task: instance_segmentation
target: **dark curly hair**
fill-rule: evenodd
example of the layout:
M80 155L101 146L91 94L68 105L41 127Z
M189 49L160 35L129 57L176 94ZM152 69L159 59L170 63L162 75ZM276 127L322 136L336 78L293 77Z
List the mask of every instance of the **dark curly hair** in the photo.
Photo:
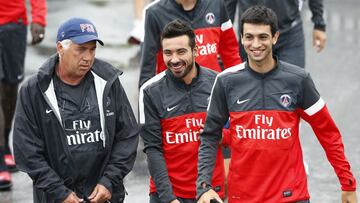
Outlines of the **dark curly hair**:
M164 28L161 35L161 41L165 38L171 38L178 37L183 35L187 35L189 38L189 46L193 49L194 49L196 45L195 38L195 34L193 30L190 25L186 22L178 19L176 19L167 24Z
M265 25L270 25L272 35L273 37L278 30L278 22L277 17L274 11L271 9L264 6L260 6L256 5L258 6L253 6L247 9L241 16L240 23L241 21L241 34L244 34L243 29L244 23L256 24Z

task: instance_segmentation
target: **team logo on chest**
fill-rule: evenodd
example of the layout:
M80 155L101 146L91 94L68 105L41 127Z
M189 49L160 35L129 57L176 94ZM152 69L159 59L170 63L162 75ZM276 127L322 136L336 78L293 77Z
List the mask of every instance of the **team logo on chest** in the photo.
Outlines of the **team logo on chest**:
M206 22L209 24L213 24L215 21L215 15L212 13L207 13L205 17Z
M280 99L280 103L285 107L286 107L286 108L290 106L292 100L290 96L286 94L282 95L281 95Z

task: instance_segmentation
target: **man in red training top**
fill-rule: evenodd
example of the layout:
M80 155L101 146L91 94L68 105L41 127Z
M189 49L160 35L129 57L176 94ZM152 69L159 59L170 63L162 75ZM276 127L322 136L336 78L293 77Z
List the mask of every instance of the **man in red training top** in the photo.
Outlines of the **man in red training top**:
M310 198L307 187L307 179L304 168L302 151L299 139L299 122L301 118L308 122L312 127L340 181L342 192L343 203L356 203L356 182L344 153L344 148L340 133L329 113L324 101L320 96L309 74L303 69L280 60L272 54L272 48L277 41L279 35L276 15L271 9L261 6L256 6L248 9L241 17L241 40L248 56L248 61L239 67L228 69L217 76L212 92L204 130L200 137L201 142L199 153L197 188L199 203L208 203L214 198L221 201L217 194L211 188L211 180L217 143L221 138L221 129L230 117L230 144L232 151L229 178L229 203L274 203L285 202L308 203Z
M183 21L176 20L169 23L164 29L161 37L161 41L163 49L163 56L167 69L149 80L140 88L139 105L140 112L141 136L143 138L145 147L144 151L147 155L148 165L151 177L150 186L150 203L161 203L165 202L178 203L196 203L196 189L197 165L199 141L198 139L200 127L204 124L208 102L212 86L217 73L196 63L197 49L195 42L195 34L189 25ZM213 189L218 193L220 197L224 197L224 164L221 148L218 144L215 148L216 163L212 181Z

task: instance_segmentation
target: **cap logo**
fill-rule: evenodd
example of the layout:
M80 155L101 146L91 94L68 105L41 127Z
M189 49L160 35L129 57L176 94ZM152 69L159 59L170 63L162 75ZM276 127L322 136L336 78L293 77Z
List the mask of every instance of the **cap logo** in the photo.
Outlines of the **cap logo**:
M90 32L95 33L95 30L92 24L80 24L81 31L84 32Z

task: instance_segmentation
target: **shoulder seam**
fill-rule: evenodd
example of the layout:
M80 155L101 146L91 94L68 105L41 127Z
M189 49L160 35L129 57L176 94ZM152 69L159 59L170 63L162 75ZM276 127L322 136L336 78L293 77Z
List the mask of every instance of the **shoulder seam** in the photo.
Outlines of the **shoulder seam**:
M243 63L236 65L226 69L217 75L217 77L224 75L228 73L231 73L236 72L240 70L243 70L245 67L245 63L247 62L243 62Z
M165 77L166 73L165 75L166 70L156 75L147 81L140 87L139 94L139 122L140 124L144 124L145 122L144 103L143 101L144 97L144 92L145 88L158 81Z

